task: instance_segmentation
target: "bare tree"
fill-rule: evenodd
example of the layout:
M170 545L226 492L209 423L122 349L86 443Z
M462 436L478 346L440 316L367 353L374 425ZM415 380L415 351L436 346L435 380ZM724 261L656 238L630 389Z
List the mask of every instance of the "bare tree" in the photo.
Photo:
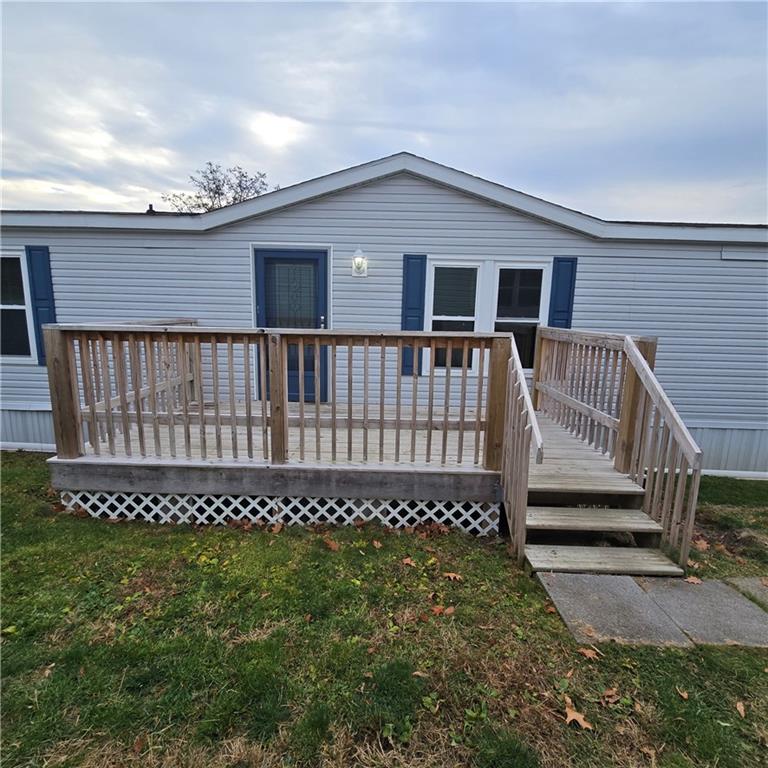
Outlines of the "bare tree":
M194 174L189 176L189 180L194 190L192 193L179 193L163 194L161 199L175 211L191 213L210 211L259 196L268 190L267 175L263 172L249 173L239 166L224 169L221 164L209 162Z

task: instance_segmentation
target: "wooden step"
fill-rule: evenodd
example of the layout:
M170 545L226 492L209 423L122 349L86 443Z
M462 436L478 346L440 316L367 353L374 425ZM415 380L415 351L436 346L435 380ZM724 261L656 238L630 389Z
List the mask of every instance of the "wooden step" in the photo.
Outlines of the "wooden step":
M528 507L526 518L526 528L530 531L626 532L631 533L662 533L662 527L641 510L628 509L576 507L537 507Z
M661 552L656 549L649 549L622 547L602 547L551 545L529 545L525 545L525 557L533 571L585 573L661 576L680 576L684 572Z

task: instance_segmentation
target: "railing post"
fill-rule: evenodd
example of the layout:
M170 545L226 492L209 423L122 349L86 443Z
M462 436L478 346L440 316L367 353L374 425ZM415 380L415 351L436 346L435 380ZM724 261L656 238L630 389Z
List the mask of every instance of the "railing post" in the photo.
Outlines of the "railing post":
M508 368L508 362L511 355L511 338L494 338L491 345L488 378L488 392L486 406L486 423L484 453L484 468L488 470L499 471L501 467L501 461L504 433Z
M539 398L540 394L536 386L541 379L542 363L542 359L545 349L548 340L542 337L542 327L537 327L536 331L533 369L531 395L534 410L539 410Z
M642 389L642 385L633 366L625 356L624 361L626 368L624 380L614 463L615 469L622 473L628 473L633 450L636 430L635 428ZM636 341L638 348L652 370L655 364L657 341L653 339Z
M74 362L74 355L70 348L72 338L55 327L44 327L43 332L52 410L54 433L58 457L66 459L76 458L83 455L84 451L79 397L77 389L77 374Z
M283 353L283 346L280 334L269 334L269 350L268 354L269 364L270 420L271 458L272 463L286 463L288 455L288 421L287 404L288 394L286 385L287 361Z

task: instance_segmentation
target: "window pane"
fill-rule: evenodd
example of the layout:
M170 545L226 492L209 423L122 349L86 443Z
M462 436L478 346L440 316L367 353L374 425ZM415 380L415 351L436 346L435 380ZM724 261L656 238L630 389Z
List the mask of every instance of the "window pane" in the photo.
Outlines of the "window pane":
M9 257L2 257L0 268L1 297L0 302L4 305L25 305L21 267L21 262L19 258Z
M499 289L497 307L497 317L502 318L524 317L529 318L538 318L540 310L542 271L538 269L501 269L499 277Z
M528 324L497 322L494 328L495 332L508 333L513 333L523 367L528 368L533 368L536 332L537 324Z
M307 261L266 259L265 272L266 325L271 328L317 328L316 309L317 286L316 281L316 270L314 262Z
M474 332L474 321L432 320L432 331L459 332ZM435 356L434 367L446 367L447 352L447 348L443 347L438 347L435 351ZM463 351L460 346L459 349L452 349L451 360L451 364L452 368L461 368L463 355ZM468 361L468 366L472 366L473 351L469 349L467 357Z
M30 349L27 328L26 311L18 309L2 309L0 318L2 327L0 331L1 340L0 347L0 355L30 356Z
M453 267L435 267L433 315L460 316L475 317L475 299L477 272L477 268Z

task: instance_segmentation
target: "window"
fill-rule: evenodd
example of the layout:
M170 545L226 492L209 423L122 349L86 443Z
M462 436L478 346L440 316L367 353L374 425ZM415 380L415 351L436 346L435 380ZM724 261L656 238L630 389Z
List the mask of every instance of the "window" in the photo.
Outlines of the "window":
M468 260L462 262L428 261L426 288L426 328L438 332L495 332L513 334L524 368L532 368L537 326L546 322L549 310L550 287L552 279L552 260L548 258ZM436 350L434 366L443 369L446 365L446 350ZM462 349L452 351L451 367L462 367ZM477 360L471 358L468 363L472 371L476 372Z
M435 266L434 271L432 314L431 330L450 332L471 332L475 330L476 301L478 267L455 267ZM446 367L446 349L436 349L434 367ZM453 349L451 357L451 367L461 367L463 351L459 349ZM468 365L472 365L472 355L470 351Z
M543 269L499 268L496 312L493 331L513 333L524 369L533 367L536 332L540 317Z
M33 345L32 323L25 260L22 255L3 254L0 260L0 352L2 356L32 359Z

